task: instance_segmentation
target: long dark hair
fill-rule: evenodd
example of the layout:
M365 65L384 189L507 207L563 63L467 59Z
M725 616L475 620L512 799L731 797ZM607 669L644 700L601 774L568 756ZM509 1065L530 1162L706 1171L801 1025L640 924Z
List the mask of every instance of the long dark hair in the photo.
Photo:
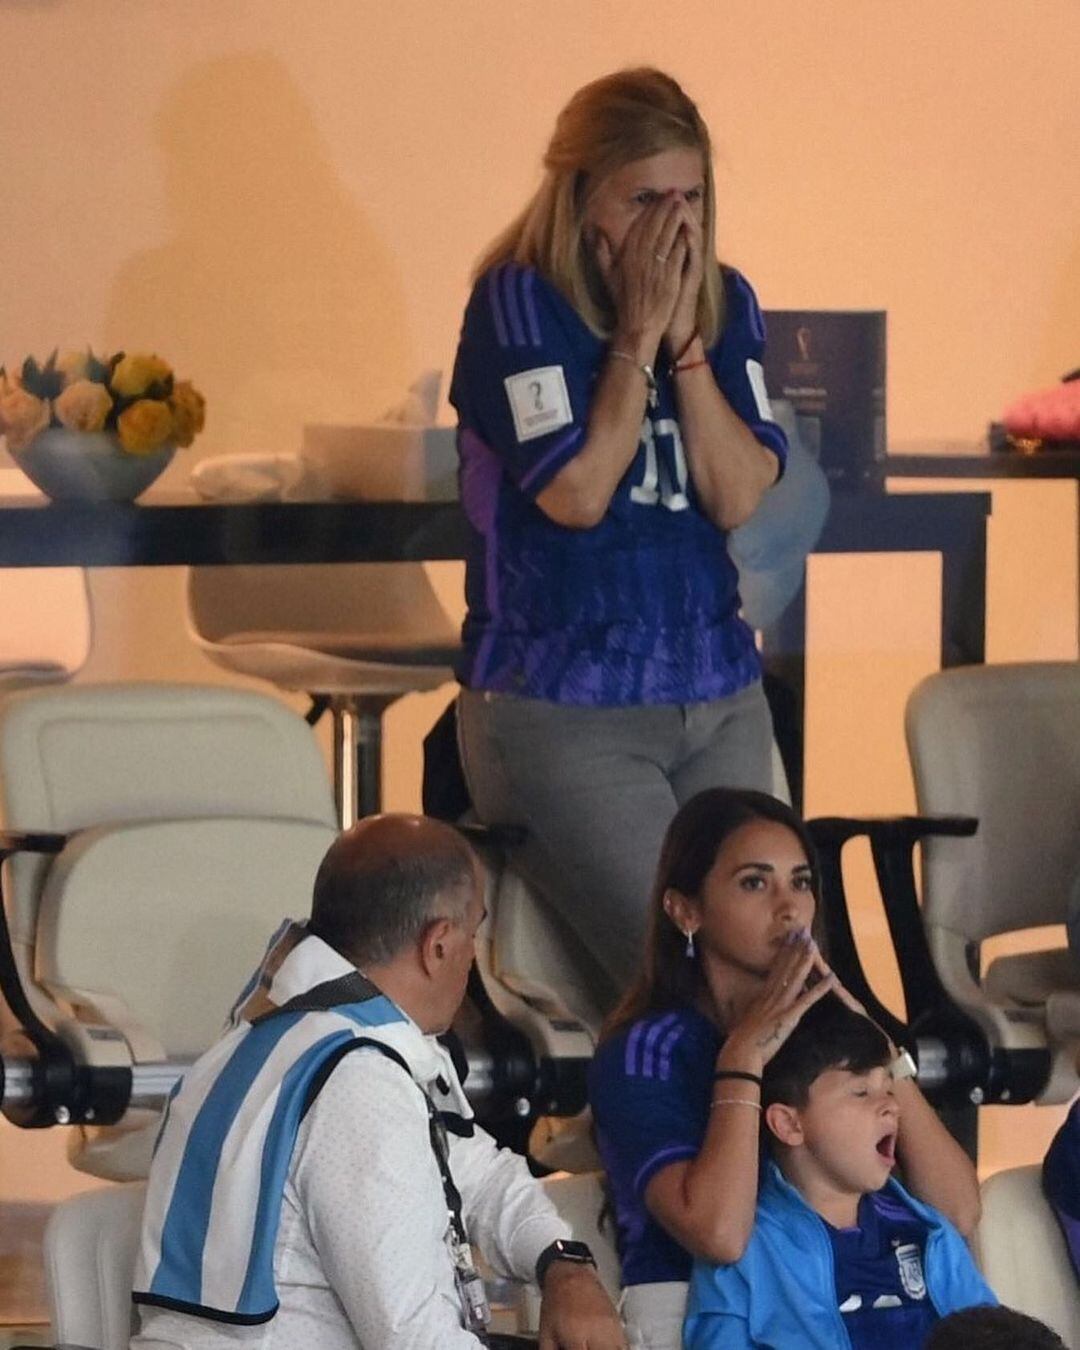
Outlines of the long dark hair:
M806 826L790 806L764 792L720 787L703 790L684 804L670 823L662 846L650 902L643 969L603 1026L603 1040L647 1014L694 1005L705 987L701 961L686 957L686 939L664 910L663 900L669 888L696 899L724 841L739 828L755 820L773 821L789 829L798 838L812 869L814 896L818 898L818 879L815 849Z

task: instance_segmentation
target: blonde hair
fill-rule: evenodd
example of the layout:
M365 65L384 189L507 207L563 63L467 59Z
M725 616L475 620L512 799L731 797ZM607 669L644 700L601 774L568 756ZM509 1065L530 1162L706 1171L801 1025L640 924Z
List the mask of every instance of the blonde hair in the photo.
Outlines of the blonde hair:
M505 262L536 267L565 295L594 333L605 338L612 332L615 316L608 293L583 233L585 209L593 187L625 165L676 148L695 148L702 153L705 186L703 227L706 250L704 276L698 303L698 327L707 347L715 341L723 324L723 288L712 244L715 234L715 189L709 133L695 105L673 78L655 69L646 67L622 70L592 82L577 91L559 115L543 162L546 176L520 215L493 241L476 265L476 277Z

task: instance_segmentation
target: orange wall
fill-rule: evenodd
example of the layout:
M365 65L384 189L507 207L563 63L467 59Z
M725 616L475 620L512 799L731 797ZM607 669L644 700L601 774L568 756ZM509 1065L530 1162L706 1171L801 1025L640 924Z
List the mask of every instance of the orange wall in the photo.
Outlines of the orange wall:
M472 258L532 188L554 112L580 83L618 65L648 61L672 70L698 99L717 141L721 253L752 277L766 306L871 307L889 310L889 416L892 441L975 441L1011 396L1077 365L1080 300L1080 110L1074 89L1080 10L1073 0L919 0L900 7L873 0L690 0L664 9L644 0L322 0L305 8L275 0L189 0L168 6L141 0L1 0L0 361L89 341L101 347L156 347L209 395L206 435L171 467L165 484L181 488L194 455L297 448L304 420L364 420L393 402L420 368L449 365ZM910 797L898 720L906 690L933 662L936 576L927 560L829 561L814 562L811 609L810 810L900 809ZM1076 656L1075 502L1071 489L1025 485L1001 489L992 564L991 656ZM98 637L86 678L222 678L190 649L183 632L180 573L102 572L92 578ZM396 807L416 802L416 736L441 699L405 701L390 716L387 800ZM0 1153L0 1194L39 1193L22 1160L31 1143L6 1134ZM53 1150L59 1131L32 1144Z

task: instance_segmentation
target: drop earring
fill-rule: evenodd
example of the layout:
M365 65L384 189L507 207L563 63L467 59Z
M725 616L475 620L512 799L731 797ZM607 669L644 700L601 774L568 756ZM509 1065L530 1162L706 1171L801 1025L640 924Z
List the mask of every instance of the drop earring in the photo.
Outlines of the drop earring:
M695 956L695 950L694 935L692 930L686 932L686 941L685 954L686 958L692 960Z

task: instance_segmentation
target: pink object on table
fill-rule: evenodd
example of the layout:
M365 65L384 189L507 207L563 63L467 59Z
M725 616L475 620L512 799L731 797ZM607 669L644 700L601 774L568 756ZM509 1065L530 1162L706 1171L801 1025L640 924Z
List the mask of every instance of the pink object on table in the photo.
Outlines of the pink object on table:
M1002 420L1008 432L1017 437L1059 440L1080 440L1080 379L1073 379L1046 389L1023 394L1005 410Z

